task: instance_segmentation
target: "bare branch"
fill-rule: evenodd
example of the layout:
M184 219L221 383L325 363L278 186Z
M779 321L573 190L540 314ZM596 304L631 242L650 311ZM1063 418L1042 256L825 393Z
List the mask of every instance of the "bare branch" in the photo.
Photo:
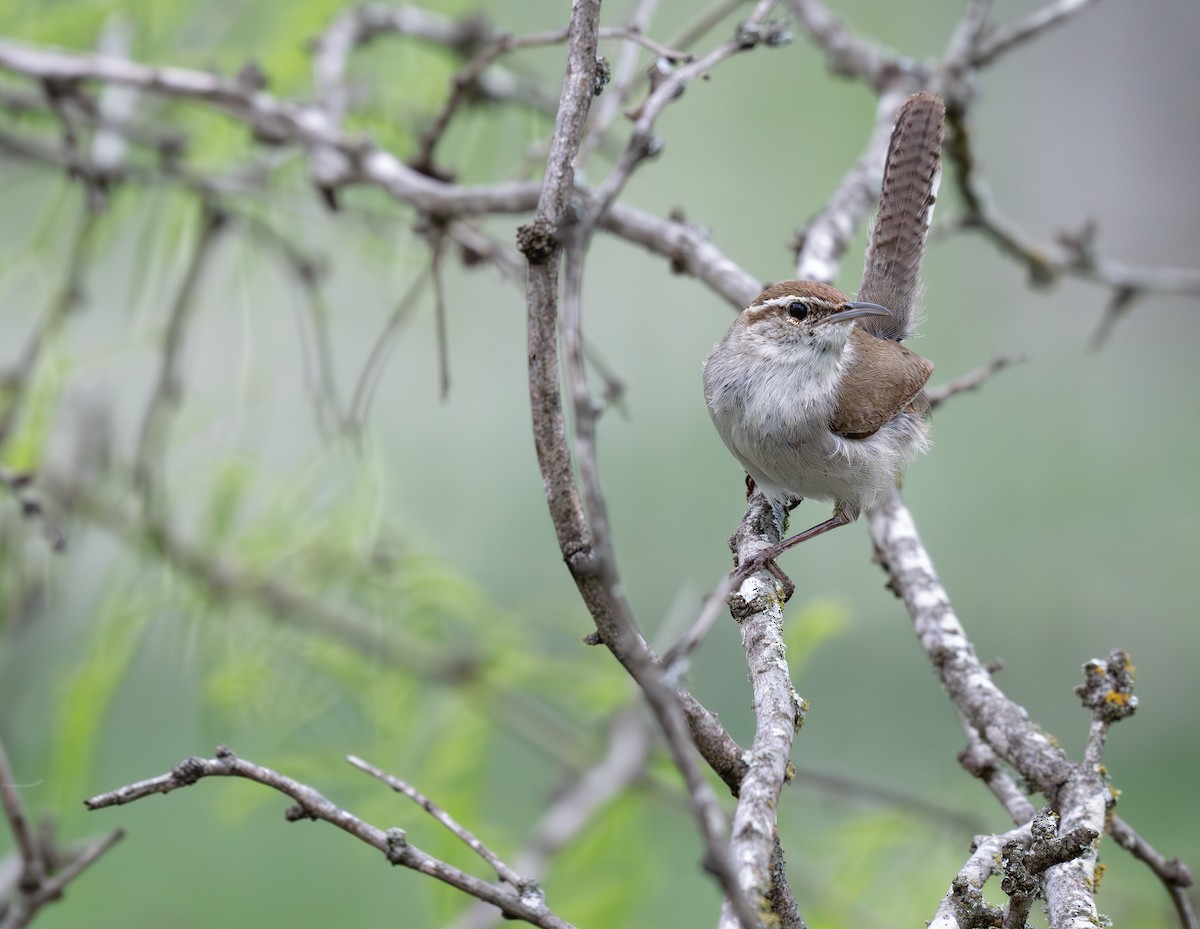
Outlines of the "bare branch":
M776 810L783 785L790 776L790 754L794 736L804 722L807 705L792 686L783 637L784 584L764 568L744 579L730 600L732 614L739 623L750 676L755 712L755 736L746 757L747 768L738 788L738 802L733 819L731 849L738 868L738 879L743 892L752 900L771 898L776 875L770 864L776 837ZM779 540L782 521L759 492L751 498L746 515L731 543L739 565ZM729 909L723 908L720 926L724 929L733 925Z
M615 714L609 724L607 734L607 751L593 766L581 771L562 789L556 792L554 798L533 829L524 849L515 857L516 872L535 875L545 873L554 855L583 831L610 802L644 776L653 738L651 726L640 705L635 704ZM452 924L452 929L485 929L496 924L496 914L492 908L478 903Z
M960 712L959 719L969 746L959 754L958 759L964 770L983 781L988 788L1008 813L1012 821L1019 825L1029 823L1036 811L1034 805L1003 767L994 750Z
M449 349L447 326L447 314L443 276L443 262L445 238L444 228L435 223L429 231L431 246L430 275L432 284L439 381L439 394L442 401L448 399L450 390Z
M1101 775L1087 766L1071 764L1059 746L1029 721L1027 714L1001 692L977 657L958 620L908 513L897 493L868 514L878 560L889 575L891 589L902 598L913 621L915 631L951 700L967 722L985 737L992 749L1049 799L1062 818L1062 827L1068 831L1081 827L1101 831L1111 795ZM1067 863L1055 866L1046 873L1044 886L1052 925L1080 929L1096 916L1093 894L1096 853L1094 849Z
M951 883L951 888L940 904L934 917L928 924L928 929L960 929L965 926L996 926L1002 918L999 908L989 906L983 896L982 889L991 876L996 872L1002 849L1012 843L1028 844L1031 840L1029 823L1005 834L974 837L972 854Z
M42 354L57 336L70 313L76 308L83 298L83 285L90 267L91 244L99 222L99 212L84 208L81 212L66 255L63 272L63 282L36 324L21 355L8 370L0 372L0 389L4 390L6 403L0 415L0 449L4 448L16 432Z
M592 113L590 126L583 142L576 166L582 166L590 153L599 147L602 139L632 94L637 75L635 69L639 56L638 46L632 42L623 44L617 63L612 69L612 75L606 92L601 96ZM632 34L644 35L659 0L638 0L624 28ZM689 55L681 60L691 60Z
M1047 246L1036 242L1016 224L1001 214L988 187L979 174L963 107L952 104L947 108L947 119L954 131L950 134L946 149L966 211L959 224L963 228L979 230L1004 253L1026 266L1032 285L1051 286L1066 276L1099 284L1111 290L1110 301L1093 344L1101 344L1117 319L1127 311L1134 300L1148 294L1200 296L1200 269L1162 268L1134 266L1102 257L1096 248L1097 228L1090 222L1077 232L1060 235L1056 246Z
M310 595L284 578L250 570L229 558L211 554L186 539L163 520L143 524L137 515L112 505L52 472L44 477L46 491L58 499L73 501L83 515L137 547L151 541L167 564L217 599L238 598L262 609L273 620L322 635L362 655L413 671L430 679L461 680L472 673L477 659L466 653L438 656L424 643L375 617L367 616L350 607L336 607Z
M36 834L31 827L18 794L18 788L3 743L0 741L0 800L16 849L18 865L13 886L0 886L0 929L22 929L30 923L45 905L62 898L66 886L124 836L123 830L117 829L102 837L90 842L78 852L72 852L61 866L51 861L56 857L48 846L50 840Z
M1025 929L1027 918L1041 887L1041 877L1051 866L1068 864L1088 852L1100 832L1090 827L1081 827L1059 834L1059 817L1050 808L1042 808L1030 823L1030 842L1010 841L1002 847L1004 875L1001 887L1009 897L1009 906L1003 921L1004 929ZM1060 921L1051 916L1051 925L1080 924L1078 920L1087 916L1076 907L1073 913L1051 894L1048 898L1048 907L1053 913L1057 901Z
M937 388L926 391L931 410L936 409L948 400L961 393L977 390L993 376L1008 367L1025 362L1024 356L1016 356L998 355L989 362L959 378Z
M199 230L169 315L163 338L157 379L142 419L133 473L147 516L155 519L161 517L162 489L159 474L163 464L161 457L165 443L169 417L181 404L183 397L183 383L180 369L189 325L196 305L195 296L217 240L226 223L226 215L205 201L198 219Z
M347 759L351 764L386 784L395 791L403 794L420 806L493 868L499 879L508 883L522 893L533 892L541 893L536 888L536 882L520 876L475 836L446 812L409 784L396 776L389 774L351 754Z
M662 143L654 138L653 129L655 122L666 106L679 97L690 82L709 71L723 60L759 45L776 46L790 42L790 34L776 24L765 23L765 17L775 3L761 3L753 15L740 26L734 38L718 46L706 55L678 68L657 85L636 111L636 121L632 135L616 166L597 190L582 221L585 228L593 227L608 210L638 166L659 152Z
M1187 889L1194 885L1194 878L1187 866L1177 858L1167 859L1152 846L1118 815L1112 815L1109 822L1109 833L1118 844L1147 865L1163 884L1176 909L1182 929L1198 929L1200 922Z
M36 476L27 472L16 473L0 464L0 485L7 489L19 506L22 517L40 525L41 533L54 551L61 552L66 548L66 536L59 527L56 520L49 515L35 486Z
M1138 706L1138 699L1133 693L1134 668L1128 654L1120 650L1114 650L1106 662L1095 658L1084 665L1085 683L1074 688L1084 706L1092 711L1093 720L1084 753L1083 764L1098 768L1103 764L1103 754L1108 728L1112 723L1131 716Z
M882 91L886 85L893 82L898 73L907 72L916 75L920 69L916 62L880 48L853 35L841 20L832 14L820 0L790 0L790 5L797 20L816 46L825 52L827 66L831 73L861 79L877 91Z
M702 757L729 788L732 795L737 796L748 769L746 753L734 740L715 714L699 703L694 696L684 690L677 695L687 718L693 741Z
M992 0L969 0L967 7L951 39L943 56L943 69L958 71L968 67L969 58L976 47L980 36L986 29L988 16L992 6Z
M684 49L690 48L724 19L740 7L748 5L755 0L714 0L709 7L701 11L668 44L673 47Z
M733 574L725 576L715 590L705 599L701 611L693 623L662 657L662 666L668 677L682 676L686 670L688 658L701 643L717 620L726 610L728 597L733 591L734 583Z
M820 211L796 237L796 276L800 279L833 282L841 259L851 239L878 199L883 179L884 166L896 113L916 85L906 81L896 81L881 94L876 113L876 123L864 152Z
M17 792L17 785L2 742L0 742L0 798L9 827L21 861L21 874L18 880L18 887L31 887L37 885L45 877L40 857L37 852L34 835Z
M517 243L530 262L527 284L529 379L534 438L549 508L561 551L583 600L595 622L599 638L639 684L663 732L672 757L688 785L689 800L708 854L707 862L746 929L755 927L754 915L742 898L723 842L724 822L714 794L696 763L684 716L672 692L665 686L628 608L609 550L610 539L597 535L585 516L572 469L563 413L558 370L558 277L566 212L573 183L573 163L580 149L589 104L598 87L596 52L599 0L575 0L572 14L566 76L535 220L519 230Z
M977 68L990 64L999 56L1036 37L1050 28L1059 24L1093 4L1097 0L1055 0L1010 26L996 28L981 35L970 56L970 63Z
M741 311L763 287L763 283L737 264L712 243L706 231L685 222L679 215L665 220L619 202L614 202L600 222L602 228L670 259L673 272L692 274L720 295L733 307Z
M518 893L514 888L486 882L425 853L408 841L403 830L396 828L381 830L338 807L313 788L272 770L237 757L226 746L219 746L213 759L194 757L185 759L166 774L124 786L88 799L85 804L90 811L126 804L151 795L168 793L194 784L204 777L239 777L259 783L291 798L297 804L284 811L287 821L315 820L327 822L379 851L394 865L400 865L434 878L478 899L496 906L509 918L518 919L546 929L571 929L570 924L548 909L541 894Z
M417 300L430 279L430 270L426 269L414 279L402 296L373 344L359 376L346 416L346 424L352 429L358 429L366 418L387 357L391 350L400 327L411 315L416 306Z

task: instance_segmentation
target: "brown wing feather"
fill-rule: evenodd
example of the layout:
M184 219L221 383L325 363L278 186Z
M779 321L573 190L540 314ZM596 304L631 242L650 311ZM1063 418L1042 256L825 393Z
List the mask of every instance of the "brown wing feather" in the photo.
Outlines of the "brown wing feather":
M934 184L939 170L945 108L940 98L927 93L918 93L909 98L900 111L890 140L881 191L880 207L867 250L862 284L857 299L880 304L892 311L892 317L876 317L860 320L858 325L881 338L900 340L911 335L919 294L919 276L931 211L935 198Z
M850 341L854 348L854 361L846 371L839 389L838 405L830 422L830 430L847 438L867 438L918 398L933 369L932 363L894 341L878 338L856 328L851 331Z

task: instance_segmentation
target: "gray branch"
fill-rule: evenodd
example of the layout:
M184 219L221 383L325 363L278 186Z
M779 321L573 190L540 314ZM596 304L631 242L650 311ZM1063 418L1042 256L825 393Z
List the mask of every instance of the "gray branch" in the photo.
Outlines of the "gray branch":
M13 838L14 850L10 859L0 860L0 929L25 929L47 904L60 900L69 884L125 835L120 828L91 841L80 850L69 853L61 866L49 864L61 856L61 851L49 847L51 839L38 834L32 827L18 793L19 789L2 742L0 742L0 805Z
M408 868L431 877L498 908L505 916L548 929L572 929L571 925L548 908L540 892L482 880L424 852L407 840L404 830L397 828L381 829L338 807L313 788L270 769L240 758L224 746L219 746L213 759L194 757L185 759L164 775L130 784L88 799L85 803L88 809L95 810L126 804L156 794L165 794L194 784L205 777L239 777L259 783L290 797L297 804L285 810L285 819L290 822L309 820L324 821L344 831L382 853L390 863Z

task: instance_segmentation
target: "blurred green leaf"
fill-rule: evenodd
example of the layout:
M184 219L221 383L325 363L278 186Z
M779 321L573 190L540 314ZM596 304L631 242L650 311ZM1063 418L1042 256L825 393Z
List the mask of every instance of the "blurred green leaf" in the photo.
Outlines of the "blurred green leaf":
M86 792L94 767L98 746L110 722L109 712L128 674L147 628L157 617L152 607L153 599L140 584L120 581L97 607L88 630L89 642L85 653L64 676L53 732L51 769L54 773L53 786L59 805L75 805Z

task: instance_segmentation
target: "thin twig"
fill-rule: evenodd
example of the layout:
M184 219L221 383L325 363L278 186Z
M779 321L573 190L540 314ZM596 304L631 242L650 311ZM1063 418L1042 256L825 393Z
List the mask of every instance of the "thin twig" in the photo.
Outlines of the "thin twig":
M18 886L35 886L45 877L40 857L37 852L35 838L17 792L17 785L3 743L0 741L0 797L9 828L21 860L21 874L18 880Z
M959 722L969 745L959 754L958 759L965 771L980 779L1006 810L1015 825L1029 823L1037 809L1008 772L1002 767L1002 763L992 748L963 714L958 712Z
M1181 929L1200 929L1200 924L1188 890L1194 883L1194 878L1187 866L1177 858L1168 859L1160 853L1118 815L1113 815L1109 822L1109 832L1118 845L1147 865L1163 884L1175 907L1180 920Z
M522 850L514 857L514 869L521 874L537 875L546 873L554 855L583 832L612 801L645 775L653 738L652 725L638 702L614 714L607 727L605 753L595 764L580 771L562 788L556 791L546 810L532 829ZM497 923L495 910L477 903L451 925L450 929L486 929Z
M134 465L134 477L147 517L161 518L162 492L160 473L163 465L162 456L171 414L178 409L183 399L182 362L189 325L196 307L195 297L203 278L204 272L226 221L225 214L205 201L198 219L199 230L172 305L163 337L157 378L142 418Z
M590 126L583 142L576 166L584 165L589 154L599 147L613 121L630 98L637 77L635 67L639 59L638 45L627 43L622 46L619 59L613 68L609 85L591 114ZM625 28L632 32L644 35L659 0L638 0Z
M373 344L359 376L346 416L346 423L349 429L357 430L365 421L387 358L394 344L395 337L404 321L410 316L422 291L430 279L430 271L427 267L415 278L401 297Z
M1016 224L1001 213L987 184L980 175L964 110L960 104L947 107L947 120L954 130L949 137L946 150L966 212L959 224L961 228L979 230L1002 252L1027 267L1031 284L1044 287L1055 284L1064 277L1071 277L1102 285L1110 290L1110 298L1092 345L1102 344L1117 320L1127 312L1135 300L1146 294L1200 296L1200 269L1136 266L1108 259L1099 254L1096 247L1097 229L1090 222L1077 232L1060 235L1056 245L1045 245L1037 242Z
M993 0L970 0L951 38L943 55L943 68L958 70L967 67L970 58L977 45L980 35L985 31Z
M439 389L440 399L444 402L448 399L450 390L450 371L449 346L447 326L447 312L444 288L443 271L443 262L445 239L445 231L436 223L429 233L431 241L430 276L433 294Z
M984 33L976 44L969 61L976 68L981 68L993 62L996 58L1053 27L1064 22L1070 17L1082 11L1097 0L1055 0L1016 23Z
M290 797L297 804L284 811L287 821L317 820L329 823L381 852L389 862L417 871L456 888L466 894L496 906L507 916L547 929L571 929L571 925L549 909L540 894L522 894L512 887L486 882L425 853L408 841L402 829L381 830L338 807L313 788L270 769L237 757L226 746L219 746L213 759L194 757L185 759L164 775L137 782L93 797L85 801L86 808L93 810L126 804L156 794L164 794L189 786L206 777L238 777L256 782Z
M729 595L733 592L734 580L732 574L727 574L706 599L699 614L692 624L667 651L662 658L662 665L665 673L669 676L682 676L686 669L686 663L693 651L699 646L719 617L726 611Z
M473 834L445 811L407 782L372 765L353 754L346 758L349 763L386 784L395 791L403 794L420 806L493 868L499 879L524 892L525 886L532 883L529 879L520 876Z
M59 333L68 316L82 301L84 284L91 265L91 250L101 214L85 207L80 214L66 254L62 284L54 295L35 327L20 356L10 368L0 373L0 389L4 390L6 403L0 415L0 450L4 449L17 430L25 404L44 353Z
M844 176L837 189L818 213L797 236L796 274L799 279L833 282L842 257L858 227L862 224L878 199L883 179L884 165L896 113L916 85L908 82L898 82L881 95L876 111L876 121L867 145L856 163Z
M765 23L765 18L775 2L760 2L759 7L742 25L734 38L718 46L707 54L678 68L658 84L638 109L633 133L616 166L597 190L581 223L586 228L594 227L616 199L634 171L641 163L659 153L662 144L652 136L655 123L667 105L679 97L688 84L728 58L762 44L777 47L790 41L790 34L776 24Z
M46 904L61 899L67 885L124 836L123 830L117 829L89 843L80 851L70 854L62 865L51 859L57 858L50 847L51 839L38 836L31 827L18 793L18 787L2 741L0 741L0 800L19 858L18 873L12 887L0 887L0 929L24 929ZM11 895L3 899L7 891Z
M34 522L40 526L42 535L54 551L59 552L65 550L67 539L56 519L49 515L39 493L36 489L36 475L26 472L16 473L0 464L0 485L7 489L17 503L24 518Z
M813 42L826 53L826 67L834 74L861 79L878 92L906 71L915 75L921 70L917 63L856 37L820 0L790 0L790 5L797 20Z
M1024 363L1024 356L997 355L988 363L948 383L927 391L927 397L931 410L937 409L948 400L961 393L977 390L993 376L1008 367Z
M435 149L444 136L452 120L474 92L482 74L504 55L515 51L562 43L568 38L568 31L566 27L520 37L504 33L497 36L450 78L451 91L429 126L421 135L417 152L408 162L414 169L434 177L448 177L449 175L437 169L434 160ZM642 46L669 60L689 60L690 56L662 45L644 35L639 28L625 27L600 28L598 35L600 39L625 39L631 46Z
M749 5L754 0L714 0L709 7L699 12L668 44L673 47L683 49L691 48L718 24L740 7Z

